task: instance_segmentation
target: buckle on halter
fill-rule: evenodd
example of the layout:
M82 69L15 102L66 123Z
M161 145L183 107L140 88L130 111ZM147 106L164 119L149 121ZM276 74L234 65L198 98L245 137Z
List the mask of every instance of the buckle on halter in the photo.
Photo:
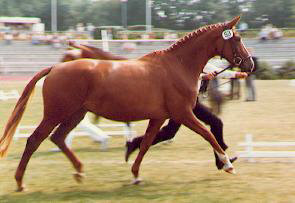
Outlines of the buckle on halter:
M234 64L239 66L242 62L244 60L240 57L234 57L233 62L236 63Z

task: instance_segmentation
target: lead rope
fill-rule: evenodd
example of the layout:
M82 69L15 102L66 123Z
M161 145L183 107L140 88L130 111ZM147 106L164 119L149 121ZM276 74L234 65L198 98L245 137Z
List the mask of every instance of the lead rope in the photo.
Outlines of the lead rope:
M203 94L207 91L208 83L209 85L209 80L206 80L202 79L199 92ZM229 66L218 72L217 72L215 77L222 73L223 72L229 69L234 67L233 65L229 65ZM212 89L216 88L226 83L222 83L222 84L217 86L213 88L209 88Z
M208 84L210 80L202 80L201 83L199 92L203 94L207 91L209 90L216 89L219 87L224 85L232 81L230 81L230 80L226 82L224 82L214 87L212 87L208 89L207 90ZM256 73L262 72L265 70L257 70L259 71L251 72L247 72L248 76L246 77L248 77L253 74ZM228 67L225 69L224 69L221 71L217 73L219 74L226 70L227 69L228 69ZM201 90L202 88L202 92Z

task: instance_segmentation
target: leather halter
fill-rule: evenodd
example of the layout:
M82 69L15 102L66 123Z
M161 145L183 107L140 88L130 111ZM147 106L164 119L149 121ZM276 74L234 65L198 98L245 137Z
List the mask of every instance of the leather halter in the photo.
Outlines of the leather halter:
M220 59L223 59L224 57L224 55L223 54L226 42L229 41L232 51L233 55L233 64L231 65L239 67L242 63L244 61L248 59L249 58L251 58L251 55L248 56L244 58L245 57L242 57L238 50L236 45L233 39L234 38L234 34L233 33L233 37L227 40L224 39L224 41L220 56ZM229 29L225 26L224 30L225 30Z

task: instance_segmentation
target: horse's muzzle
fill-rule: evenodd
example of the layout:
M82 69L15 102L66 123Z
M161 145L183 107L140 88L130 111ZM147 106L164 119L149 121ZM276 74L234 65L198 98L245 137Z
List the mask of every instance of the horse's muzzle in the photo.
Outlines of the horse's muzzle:
M256 69L255 68L254 62L251 56L250 56L244 60L243 61L240 65L241 70L245 72L252 72Z

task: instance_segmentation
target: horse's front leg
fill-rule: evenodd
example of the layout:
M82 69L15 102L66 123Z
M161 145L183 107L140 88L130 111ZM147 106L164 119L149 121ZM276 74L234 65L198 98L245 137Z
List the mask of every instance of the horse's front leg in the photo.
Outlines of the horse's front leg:
M199 122L193 113L191 109L186 111L181 114L182 116L177 118L178 121L195 132L199 134L206 140L209 142L218 156L218 157L224 164L223 170L227 171L226 172L234 174L235 172L234 168L232 164L229 159L228 155L225 152L220 146L215 138L211 132L207 130L207 128Z
M164 123L165 119L151 119L149 122L149 124L144 136L144 137L140 145L140 150L132 167L132 172L134 176L135 180L134 178L133 184L137 184L141 181L138 177L139 173L139 168L143 158L145 154L149 148L153 141L155 137L163 123Z

